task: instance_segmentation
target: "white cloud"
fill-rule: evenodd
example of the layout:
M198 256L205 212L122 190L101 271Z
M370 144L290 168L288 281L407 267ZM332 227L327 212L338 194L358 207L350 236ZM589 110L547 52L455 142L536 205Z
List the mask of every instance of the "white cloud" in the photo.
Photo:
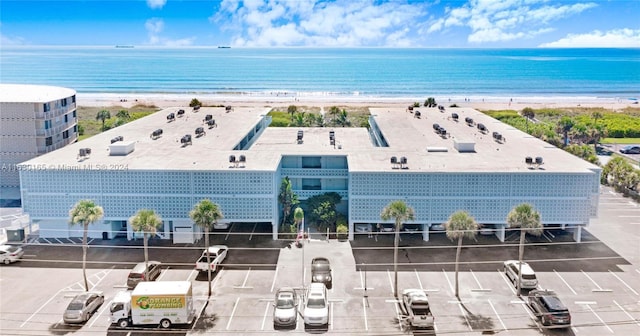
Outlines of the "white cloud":
M187 46L191 45L195 42L195 38L193 37L178 39L169 39L161 36L160 33L162 33L164 29L164 20L157 18L150 18L145 23L145 27L148 33L149 37L147 44L152 45L156 45L173 47L178 46Z
M584 34L569 34L566 37L556 41L543 44L539 46L541 47L574 48L585 47L591 47L634 48L640 48L640 29L636 30L626 28L603 32L598 30Z
M167 0L147 0L147 6L153 9L160 9L165 5Z
M508 41L521 38L528 38L555 30L548 25L554 21L560 20L598 6L594 2L567 4L563 3L553 4L546 0L471 0L459 8L447 8L445 16L431 21L427 32L432 33L456 26L468 27L471 31L467 40L472 43L478 43Z
M328 1L314 0L223 0L219 11L210 19L217 23L222 23L221 29L234 33L231 43L236 46L410 46L416 42L415 32L423 27L422 19L428 6L422 3L412 4L407 0L395 0L383 2L375 0L332 0Z

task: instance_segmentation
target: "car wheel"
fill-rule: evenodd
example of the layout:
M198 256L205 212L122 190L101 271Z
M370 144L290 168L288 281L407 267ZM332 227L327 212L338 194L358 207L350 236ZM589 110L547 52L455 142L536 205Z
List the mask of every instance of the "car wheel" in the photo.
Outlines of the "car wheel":
M160 327L164 329L168 329L171 325L171 321L167 319L164 319L160 321Z
M118 321L118 327L123 328L124 328L128 327L129 323L130 322L126 319L122 319Z
M5 259L4 262L5 266L6 265L10 264L10 260L9 259Z

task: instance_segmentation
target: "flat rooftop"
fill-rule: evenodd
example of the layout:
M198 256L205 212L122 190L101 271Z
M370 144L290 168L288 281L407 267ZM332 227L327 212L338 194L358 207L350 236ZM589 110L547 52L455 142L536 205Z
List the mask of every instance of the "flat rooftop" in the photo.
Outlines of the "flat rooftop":
M52 101L72 96L76 94L75 90L63 87L54 86L38 85L14 84L0 84L0 103L43 103Z
M447 108L444 113L435 108L417 108L421 113L420 119L403 108L370 108L371 112L389 146L380 148L374 145L366 128L345 128L337 127L315 128L283 128L269 127L257 138L248 150L233 150L271 108L265 107L234 107L233 111L227 112L224 107L203 107L196 113L189 107L175 107L165 109L146 117L30 160L23 163L53 169L212 170L276 171L282 155L347 155L350 171L376 172L389 171L418 172L580 172L589 173L598 167L470 108ZM115 144L136 146L129 155L111 156L109 150L112 138L122 136L124 140ZM247 159L243 168L235 168L229 162L229 155L244 155ZM543 158L544 164L538 169L532 169L524 163L526 156ZM406 169L394 169L390 163L391 156L407 158ZM474 152L460 152L456 149L455 142L467 144L473 143ZM175 113L180 109L185 110L185 115L170 122L166 118L169 113ZM203 121L209 113L219 126L209 129ZM83 160L77 156L81 148L91 148L91 155ZM448 134L443 137L433 130L434 122L444 127ZM192 134L192 144L184 146L179 140L186 134ZM150 136L155 129L163 129L162 136L154 140ZM491 135L497 131L507 140L499 143ZM204 127L206 135L195 137L196 127ZM329 131L335 131L336 146L330 144ZM479 122L489 130L483 134L477 127ZM297 132L303 131L303 141L297 142ZM451 113L458 113L458 122L451 118ZM473 119L474 123L470 125L465 122L466 117Z

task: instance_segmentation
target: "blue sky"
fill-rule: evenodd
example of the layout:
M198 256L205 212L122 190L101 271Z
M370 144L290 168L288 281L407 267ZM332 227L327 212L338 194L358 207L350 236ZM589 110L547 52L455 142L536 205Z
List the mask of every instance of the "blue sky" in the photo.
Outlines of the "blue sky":
M277 47L301 46L314 47L451 47L455 48L588 47L640 47L640 0L587 1L551 0L479 0L457 1L375 0L119 0L112 1L82 0L56 1L52 0L0 0L0 45L105 45L192 46Z

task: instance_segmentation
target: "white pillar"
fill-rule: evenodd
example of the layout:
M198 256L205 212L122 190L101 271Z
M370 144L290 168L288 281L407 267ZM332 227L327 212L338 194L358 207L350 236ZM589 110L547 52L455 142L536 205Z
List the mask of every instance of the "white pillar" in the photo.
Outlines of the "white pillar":
M580 243L581 241L581 232L582 226L580 225L576 225L574 228L573 233L573 237L575 242Z
M429 229L430 225L426 224L421 224L422 227L421 232L422 230L422 235L423 241L429 242Z
M348 224L349 231L348 232L348 239L349 241L353 241L354 239L354 223L351 221L349 221Z
M506 225L504 224L497 224L496 227L496 231L495 233L498 238L500 242L504 243L505 239L506 231Z
M272 221L272 238L273 240L277 240L278 238L278 222L276 221Z

